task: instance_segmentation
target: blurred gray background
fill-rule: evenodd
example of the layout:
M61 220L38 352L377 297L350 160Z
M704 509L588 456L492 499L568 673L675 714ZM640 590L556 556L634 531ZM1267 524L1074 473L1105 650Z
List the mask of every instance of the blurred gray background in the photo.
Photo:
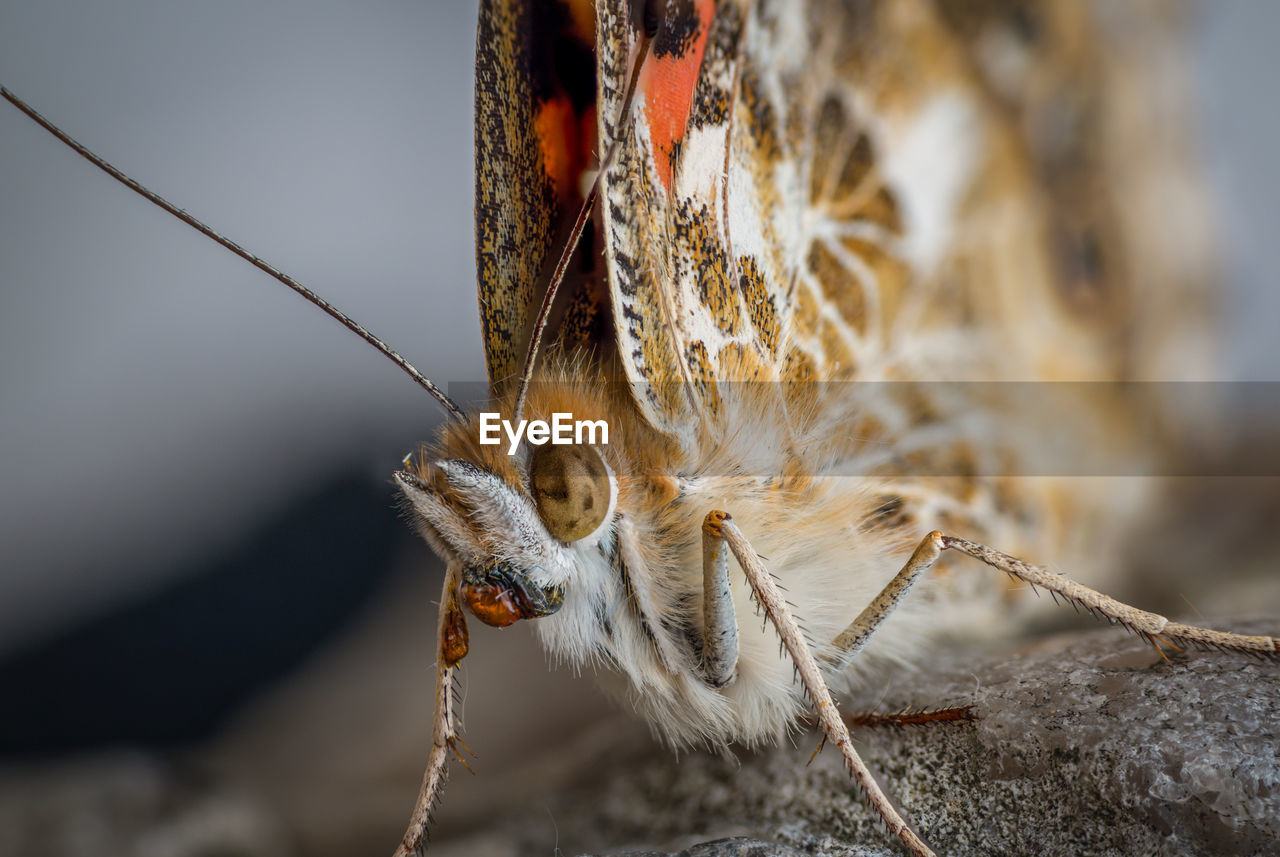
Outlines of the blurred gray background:
M362 521L320 501L333 486L360 485L359 502L396 528L388 475L440 417L437 406L380 356L291 293L99 173L5 103L0 106L0 660L36 649L65 632L202 574L287 516L325 515L318 535L295 526L294 542L324 537L322 552L359 551ZM474 289L471 124L475 2L332 1L199 3L146 0L111 2L0 2L0 81L128 173L308 284L380 335L439 383L477 382L484 378ZM1221 214L1227 323L1225 379L1279 381L1280 271L1280 112L1274 110L1280 6L1271 0L1229 0L1195 5L1194 63L1207 171ZM334 597L377 604L383 575L392 584L428 565L427 553L397 528L375 551L412 569L384 574L351 559L347 583L306 579L307 565L284 550L267 554L277 566L302 566L275 608L282 617ZM388 605L410 650L386 668L423 694L430 671L434 595L424 586L418 602ZM369 730L392 716L425 752L425 708L373 717L382 700L358 698L364 687L348 681L346 709L316 690L330 720L363 708ZM350 793L350 769L331 788ZM403 763L412 781L420 755ZM264 752L248 739L239 755Z
M357 465L382 478L431 430L439 408L385 360L279 285L115 184L7 105L0 113L0 463L0 651L158 581L185 556L215 550L228 536L343 466ZM4 4L0 13L0 80L118 166L324 294L442 382L483 380L473 265L471 129L475 2L91 3L53 2Z

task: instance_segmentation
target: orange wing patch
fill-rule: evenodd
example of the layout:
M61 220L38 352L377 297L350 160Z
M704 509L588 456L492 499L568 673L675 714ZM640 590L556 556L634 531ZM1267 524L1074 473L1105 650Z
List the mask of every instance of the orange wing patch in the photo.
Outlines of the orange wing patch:
M661 27L654 40L651 57L641 72L637 90L643 95L653 157L659 179L667 192L671 190L673 166L684 138L707 45L710 26L715 13L715 0L678 0L668 5Z
M522 369L531 321L545 291L549 269L581 201L581 176L595 165L596 100L593 11L588 0L492 0L481 5L477 43L476 80L476 206L478 291L488 373L493 393ZM592 319L600 312L599 300L587 276L580 276L561 291L577 308L576 317Z
M566 95L547 100L537 106L535 121L535 131L542 157L544 171L554 184L559 202L566 203L579 198L579 179L590 166L589 161L593 156L595 137L595 116L593 107L580 114Z

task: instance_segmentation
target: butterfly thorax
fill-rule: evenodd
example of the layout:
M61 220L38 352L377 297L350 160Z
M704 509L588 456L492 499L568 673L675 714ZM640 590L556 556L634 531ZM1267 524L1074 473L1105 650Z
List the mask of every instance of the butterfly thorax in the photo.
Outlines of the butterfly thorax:
M609 424L608 440L580 453L573 445L482 443L482 413L511 415L509 397L446 426L409 466L417 490L406 490L415 524L442 559L463 568L460 600L475 617L497 626L528 618L552 658L598 669L606 687L627 698L667 740L677 744L777 741L804 712L800 689L790 678L792 668L769 630L751 621L740 622L740 656L732 682L713 687L699 671L703 627L702 520L711 509L728 509L754 535L820 654L852 620L845 605L868 602L894 572L900 555L918 539L922 519L970 524L963 506L938 507L936 490L923 490L902 479L852 473L851 449L874 457L884 446L872 433L862 445L849 441L850 410L870 408L870 401L845 401L817 387L806 407L779 395L776 385L731 385L720 392L732 429L713 428L682 443L655 430L642 416L626 383L584 382L581 362L550 367L532 387L523 418L549 421L558 413ZM887 626L858 667L860 673L910 658L931 635L899 632L938 596L996 605L1001 589L945 573L922 599ZM547 459L598 455L605 481L601 493L583 489L577 502L598 506L590 531L567 540L548 510L564 490L538 479ZM732 586L736 615L751 616L755 608L748 587L741 580ZM857 676L831 675L837 687Z

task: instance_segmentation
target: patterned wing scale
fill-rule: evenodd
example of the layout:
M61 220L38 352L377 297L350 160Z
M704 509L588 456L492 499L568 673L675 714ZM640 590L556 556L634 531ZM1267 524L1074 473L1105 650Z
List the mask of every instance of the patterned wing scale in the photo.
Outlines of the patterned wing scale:
M564 346L588 341L600 357L614 348L648 422L675 435L723 416L717 382L979 378L1104 379L1160 374L1134 357L1158 352L1144 332L1178 326L1145 322L1134 308L1151 305L1142 288L1194 297L1206 266L1194 214L1175 222L1183 255L1151 273L1135 271L1130 259L1151 260L1153 187L1178 187L1168 177L1189 174L1184 157L1169 146L1142 156L1132 147L1153 137L1155 124L1140 117L1159 81L1138 76L1169 37L1160 0L1140 0L1138 11L1098 13L1075 0L818 0L787 2L728 0L598 0L499 0L482 8L477 73L477 209L481 306L490 379L496 385L521 369L530 319L598 151L618 140L583 259L600 267L567 283L553 332ZM626 117L621 105L638 55L646 4L660 22ZM1123 41L1144 56L1132 64L1112 45ZM514 53L493 51L503 41L520 46Z
M1139 0L1118 4L1094 4L1063 0L939 0L939 15L967 52L985 95L1007 118L1031 176L1045 199L1044 240L1054 287L1040 308L1041 315L1055 313L1069 321L1079 339L1077 352L1099 356L1100 364L1068 367L1075 373L1130 378L1199 378L1212 371L1204 319L1212 315L1209 291L1212 244L1188 131L1182 18L1188 10L1176 0Z
M641 72L629 123L623 122L616 157L605 179L603 220L618 348L628 379L637 383L639 406L654 425L677 433L695 412L715 418L718 409L715 382L772 376L782 335L785 280L779 277L777 242L760 236L759 201L771 198L735 181L726 171L740 159L732 150L734 98L738 88L746 10L738 3L692 0L665 4L649 59ZM601 139L614 140L624 85L635 57L638 32L626 2L603 2L597 5ZM746 203L752 212L741 232L743 254L731 246L736 237L732 207Z
M691 387L698 408L716 415L713 381L992 377L991 348L1022 356L997 362L1002 378L1105 379L1161 374L1134 357L1160 353L1144 332L1182 327L1144 322L1135 311L1144 285L1191 298L1205 281L1205 246L1183 151L1167 146L1145 156L1134 150L1180 118L1159 114L1158 81L1145 69L1169 67L1151 59L1173 44L1161 0L1102 14L1074 0L885 0L772 3L672 2L666 4L663 26L674 35L655 41L652 72L642 76L630 127L623 125L619 156L606 178L604 223L617 337L628 377L646 389L640 403L654 424L674 430L687 414L687 400L671 388ZM599 4L601 136L610 140L637 36L623 2ZM1154 194L1185 189L1178 222L1183 256L1152 274L1135 271L1128 258L1152 258ZM696 83L688 71L701 59Z
M1209 258L1203 212L1185 142L1185 117L1180 116L1175 3L1151 0L1116 5L1057 0L885 0L861 3L809 3L810 53L791 102L813 144L806 162L811 190L791 341L796 366L814 360L819 377L1103 380L1195 376L1186 363L1210 366L1203 349L1189 348L1198 316L1186 304L1204 306ZM786 60L775 55L761 66L775 69ZM747 54L748 63L770 55L761 49Z
M582 200L580 176L594 165L595 130L592 13L588 0L495 0L482 4L478 28L476 74L476 209L479 300L489 382L495 393L522 368L532 315L546 288L547 275ZM586 331L600 313L600 302L587 283L574 282L568 292L565 324Z
M602 181L602 224L618 350L627 378L637 385L638 401L648 420L661 427L670 427L681 410L680 386L684 379L683 361L675 355L670 295L659 289L659 273L665 257L662 246L665 206L664 178L669 183L671 164L669 158L679 140L679 133L669 130L680 122L676 116L687 99L676 96L655 142L651 142L647 121L655 108L650 105L657 84L669 84L678 74L649 75L637 89L631 116L620 116L642 24L628 2L601 2L597 4L597 57L599 120L602 145L617 145L612 164ZM696 30L688 41L706 46L706 33ZM675 66L670 55L657 56L653 58Z
M606 246L617 340L628 379L639 383L641 406L654 425L677 432L688 423L689 403L714 421L720 404L714 382L899 377L913 373L898 365L902 343L921 341L901 327L927 329L932 318L952 329L937 351L953 350L956 316L969 299L962 280L935 276L948 260L962 203L980 169L974 128L989 120L962 54L926 3L742 3L668 2L661 25L674 35L654 42L653 71L642 75L629 127L624 123L617 157L604 182ZM597 6L601 137L611 141L638 33L624 2ZM696 80L687 71L700 59Z

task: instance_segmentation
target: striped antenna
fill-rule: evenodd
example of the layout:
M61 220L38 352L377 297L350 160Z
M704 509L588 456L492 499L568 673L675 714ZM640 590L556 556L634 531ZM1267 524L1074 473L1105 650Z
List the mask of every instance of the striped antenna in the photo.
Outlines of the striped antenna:
M361 338L390 360L437 400L454 419L465 420L462 409L436 385L391 347L310 289L261 258L248 251L199 220L142 185L76 141L7 89L0 85L0 95L70 148L115 179L170 214L290 288Z

